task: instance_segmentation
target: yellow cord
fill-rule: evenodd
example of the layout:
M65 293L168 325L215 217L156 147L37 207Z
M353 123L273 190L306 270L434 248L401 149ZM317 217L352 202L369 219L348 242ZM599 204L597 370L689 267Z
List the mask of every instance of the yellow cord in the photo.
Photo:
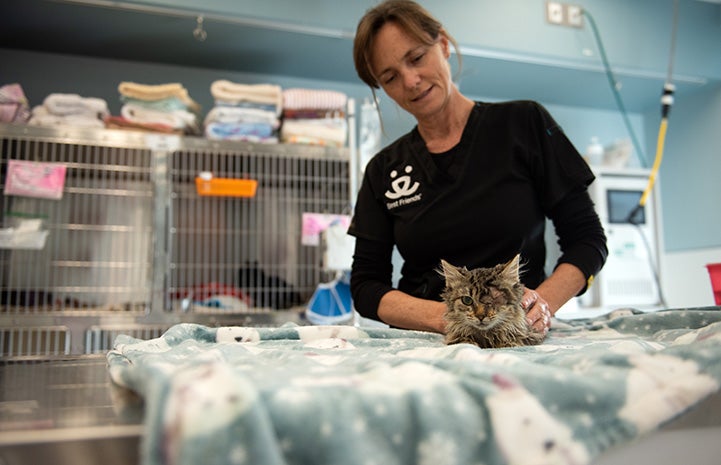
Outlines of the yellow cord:
M655 182L661 163L663 156L665 140L668 122L667 118L665 116L661 121L657 141L657 146L655 160L649 178L647 186L638 204L642 207L646 205L647 201Z

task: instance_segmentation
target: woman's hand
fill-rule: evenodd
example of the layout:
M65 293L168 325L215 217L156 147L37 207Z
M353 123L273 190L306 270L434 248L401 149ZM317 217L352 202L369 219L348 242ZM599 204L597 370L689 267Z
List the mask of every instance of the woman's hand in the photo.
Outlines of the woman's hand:
M529 324L531 326L537 331L545 335L547 334L551 324L551 316L552 316L549 305L535 290L525 288L524 294L521 302L523 307L526 311L526 317Z

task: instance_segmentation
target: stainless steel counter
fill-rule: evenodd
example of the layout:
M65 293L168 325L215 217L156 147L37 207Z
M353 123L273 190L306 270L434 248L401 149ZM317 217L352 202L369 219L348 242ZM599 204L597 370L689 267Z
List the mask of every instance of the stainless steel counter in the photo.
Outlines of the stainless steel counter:
M116 331L146 339L152 337L150 327L135 325L136 332L127 332L130 327L126 326L105 335L107 340L97 346L102 352L88 355L22 356L0 358L0 465L136 465L139 461L140 439L142 435L143 404L141 399L128 390L118 388L110 381L105 353L112 343L109 339ZM301 325L306 323L296 310L280 311L241 315L187 315L175 316L177 322L185 320L213 326L236 325L277 327L290 322Z
M143 429L142 425L143 407L142 401L127 391L119 389L110 382L104 354L39 359L27 358L0 361L0 465L137 465L139 461L139 448ZM638 460L629 461L626 452L647 454L649 449L659 449L658 442L649 441L661 437L665 443L683 451L718 450L718 443L702 443L709 435L716 437L721 433L721 395L716 393L642 442L650 445L639 452L636 444L622 447L608 455L609 461L601 457L594 464L638 463ZM680 437L684 442L672 442Z
M104 355L66 357L51 359L20 359L0 361L0 465L72 464L77 465L125 465L138 463L140 438L142 430L142 404L140 399L131 397L111 384L109 379Z

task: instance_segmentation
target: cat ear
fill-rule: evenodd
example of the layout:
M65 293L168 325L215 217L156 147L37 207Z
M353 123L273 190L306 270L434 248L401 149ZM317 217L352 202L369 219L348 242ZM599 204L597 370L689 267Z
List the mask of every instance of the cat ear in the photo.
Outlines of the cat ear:
M509 261L503 268L502 275L504 279L510 281L515 282L519 281L520 277L520 254L517 254L514 258Z
M453 265L442 259L441 260L441 265L442 269L440 270L441 274L445 277L447 283L449 281L454 281L463 278L462 269Z

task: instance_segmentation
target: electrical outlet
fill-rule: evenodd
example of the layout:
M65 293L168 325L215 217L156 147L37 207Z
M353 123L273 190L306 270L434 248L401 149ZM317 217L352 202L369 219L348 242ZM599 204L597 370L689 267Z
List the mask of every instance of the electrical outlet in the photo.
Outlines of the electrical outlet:
M583 28L583 9L578 5L567 4L566 7L566 14L565 16L567 25L578 28Z
M582 6L552 1L546 1L546 19L548 23L556 25L566 26L579 28L583 28L583 11Z
M546 4L546 18L549 23L553 24L562 25L564 22L564 11L563 4L559 2L555 2L548 1Z

